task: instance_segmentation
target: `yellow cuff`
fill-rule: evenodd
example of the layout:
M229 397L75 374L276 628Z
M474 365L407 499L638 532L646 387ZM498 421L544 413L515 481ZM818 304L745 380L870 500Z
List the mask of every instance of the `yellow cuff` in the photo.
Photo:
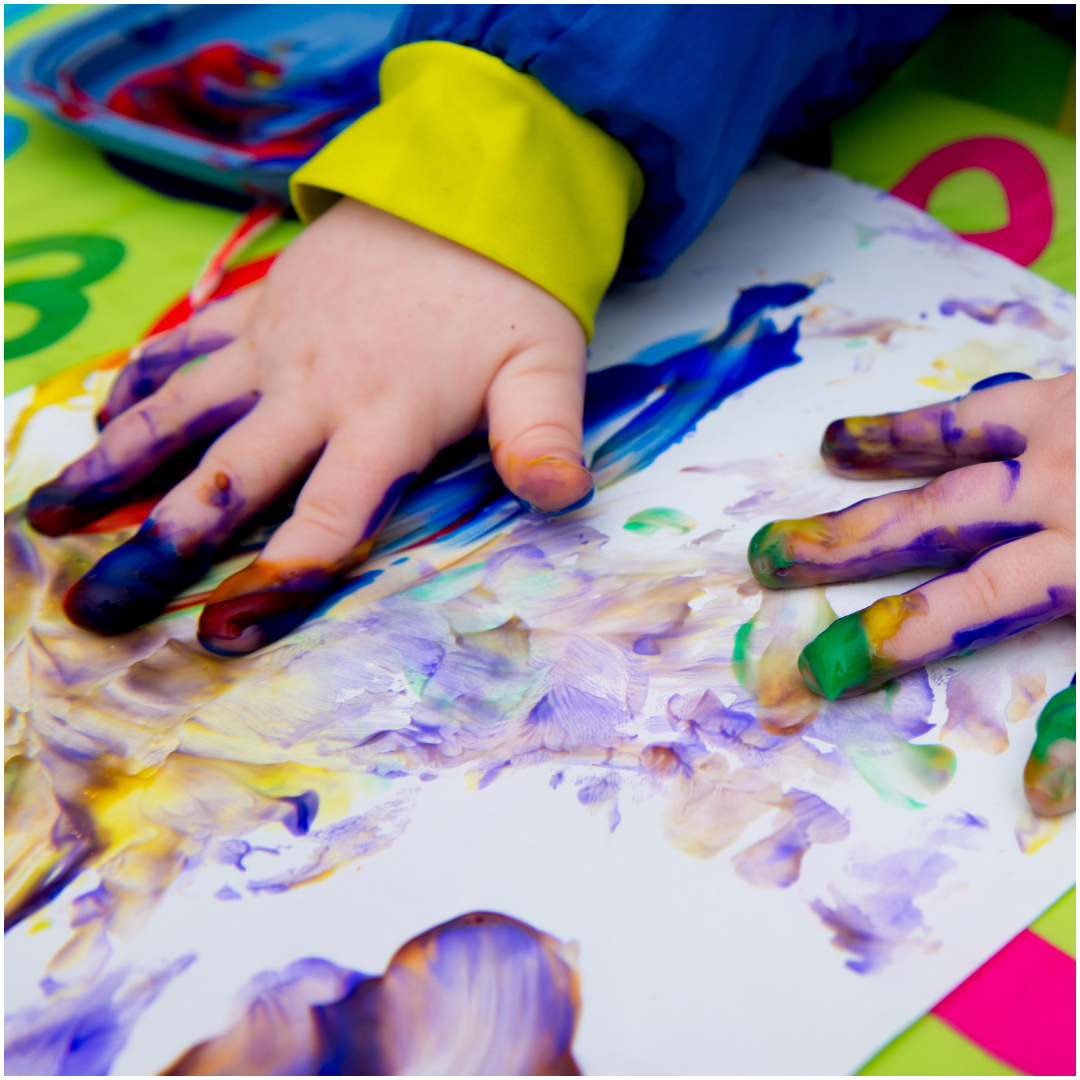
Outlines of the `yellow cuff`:
M592 122L575 114L536 79L481 51L445 42L429 41L402 46L387 55L380 70L381 104L355 122L295 173L290 182L293 205L307 224L345 194L412 222L481 253L527 277L566 304L580 320L588 339L592 336L594 314L619 265L628 221L641 201L644 185L641 170L627 148Z

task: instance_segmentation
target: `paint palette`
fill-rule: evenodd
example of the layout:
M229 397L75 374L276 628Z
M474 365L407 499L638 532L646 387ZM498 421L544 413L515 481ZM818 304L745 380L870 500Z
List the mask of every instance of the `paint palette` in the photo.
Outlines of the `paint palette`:
M378 71L387 37L401 5L122 5L99 12L31 40L7 61L7 90L48 114L54 121L112 153L204 183L250 195L287 200L289 174L378 100Z

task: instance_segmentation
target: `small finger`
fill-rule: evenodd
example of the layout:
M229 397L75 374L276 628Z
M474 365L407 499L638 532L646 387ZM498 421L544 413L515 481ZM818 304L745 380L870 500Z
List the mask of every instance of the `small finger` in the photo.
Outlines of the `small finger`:
M92 522L128 499L137 485L179 452L231 425L253 407L258 397L254 388L254 370L246 351L231 345L232 355L223 350L212 367L202 366L176 373L159 391L135 408L126 411L107 427L92 450L65 469L56 479L36 489L29 498L27 513L32 526L46 535L59 536Z
M804 649L797 663L809 689L831 700L858 695L936 659L980 649L1075 611L1075 588L1070 583L1074 559L1067 538L1049 531L994 547L959 571L942 576L903 595L883 598L867 608L836 620ZM1038 579L1033 580L1030 567L1039 567ZM1046 579L1063 584L1045 586Z
M528 349L509 360L498 372L487 393L489 436L495 468L512 494L531 511L547 514L565 513L586 504L593 495L593 481L582 457L582 416L584 401L584 348L577 350L577 342L553 342Z
M966 397L905 412L837 420L828 426L820 450L829 470L846 477L866 479L930 476L976 463L1005 460L1019 456L1026 448L1027 420L1033 398L1028 386L1005 385L1031 379L1019 373L1010 373L978 382Z
M219 585L207 602L199 622L199 639L207 650L223 655L247 654L285 635L302 622L348 570L364 560L373 548L377 532L391 514L404 491L426 463L424 448L413 445L404 460L372 461L371 447L392 444L389 432L384 441L358 425L351 432L339 431L333 436L299 496L292 516L278 529L256 561Z
M955 569L994 544L1038 532L1045 526L1037 518L1023 479L1022 462L1010 461L977 465L943 475L922 487L864 500L841 511L806 519L774 521L757 532L750 542L747 559L757 580L769 588L789 588L834 582L863 580L921 567Z
M157 616L175 594L204 575L221 545L250 517L272 501L311 462L321 445L309 426L297 423L289 411L269 403L258 407L213 443L196 469L157 505L135 536L106 555L67 591L64 608L73 624L106 636L125 633Z
M1025 795L1031 808L1041 816L1058 816L1073 812L1076 804L1076 686L1074 677L1072 685L1051 698L1043 709L1038 720L1036 740L1024 772Z
M108 400L96 417L99 430L139 401L144 400L161 388L171 375L185 365L223 348L240 335L261 292L261 287L256 285L205 306L179 326L141 341L129 351L129 361L121 370L113 386Z

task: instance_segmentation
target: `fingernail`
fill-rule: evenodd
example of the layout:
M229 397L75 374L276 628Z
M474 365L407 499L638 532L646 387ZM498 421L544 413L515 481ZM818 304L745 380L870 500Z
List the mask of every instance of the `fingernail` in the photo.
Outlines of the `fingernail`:
M201 577L209 568L214 552L213 546L203 544L193 552L182 554L170 540L162 536L157 525L149 520L133 538L107 554L85 575L68 590L63 602L65 613L73 624L102 635L111 636L128 632L158 616L175 594Z
M807 688L831 701L860 694L876 687L919 665L919 661L900 663L883 652L884 643L893 637L908 617L926 612L925 600L919 592L883 598L864 610L839 618L805 647L798 660L799 669Z
M244 655L279 639L304 621L340 577L340 571L312 565L287 567L277 563L257 561L218 586L207 603L199 620L198 637L204 648L219 655L230 656Z
M562 515L585 506L593 498L594 490L592 476L583 464L552 456L525 461L511 455L508 460L509 487L519 503L529 511L549 516Z
M1075 811L1076 795L1076 690L1075 683L1050 699L1042 711L1038 720L1036 741L1024 771L1025 795L1030 806L1038 814L1044 816L1058 816Z
M808 586L826 580L823 568L814 564L799 562L793 552L793 545L796 540L815 545L827 544L833 535L824 516L808 519L795 519L772 522L760 529L751 540L748 549L748 561L755 578L762 584L770 588L787 588Z

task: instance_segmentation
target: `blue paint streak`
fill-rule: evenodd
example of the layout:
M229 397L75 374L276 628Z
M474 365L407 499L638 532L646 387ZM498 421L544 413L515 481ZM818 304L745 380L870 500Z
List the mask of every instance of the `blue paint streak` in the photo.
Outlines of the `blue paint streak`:
M393 482L385 493L382 500L369 517L368 523L362 536L362 540L367 540L377 531L396 506L407 487L416 479L418 474L413 471L400 477Z
M779 333L767 312L793 306L813 293L803 284L786 284L754 287L743 292L733 307L727 328L711 340L693 345L656 363L640 363L640 356L659 352L656 344L643 351L637 360L588 375L583 425L586 445L619 418L628 417L622 429L604 440L592 457L591 470L599 490L641 470L694 429L697 423L728 397L775 370L801 362L795 350L798 337L798 319L785 331ZM488 535L525 510L502 484L481 441L467 441L439 455L445 462L441 472L438 459L404 495L382 535L374 553L393 552L429 541L439 533L439 540L465 544ZM641 406L654 394L657 398L643 410Z

